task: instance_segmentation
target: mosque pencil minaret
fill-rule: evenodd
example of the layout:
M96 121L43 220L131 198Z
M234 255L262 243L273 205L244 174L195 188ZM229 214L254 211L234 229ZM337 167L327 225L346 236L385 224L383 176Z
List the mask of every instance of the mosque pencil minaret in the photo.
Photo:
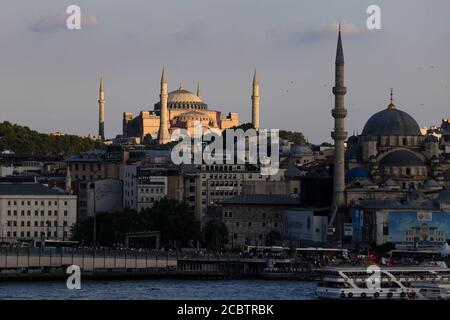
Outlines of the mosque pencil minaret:
M347 91L347 89L344 84L344 57L341 36L340 25L339 30L337 47L335 65L335 85L332 91L335 97L335 107L332 111L332 115L334 119L334 131L330 134L334 141L334 166L333 189L333 205L335 211L337 208L345 205L345 183L344 144L347 134L345 130L344 120L347 114L344 104L344 97Z
M162 74L161 78L160 99L160 125L158 135L158 144L165 144L170 142L170 137L168 125L168 108L167 104L168 96L167 82L165 70L165 66L163 66Z
M252 86L252 97L251 95L252 101L252 123L255 129L259 131L260 125L260 105L259 84L259 80L255 69L253 77Z
M103 141L105 140L104 125L104 114L105 100L105 96L103 80L103 76L101 75L100 79L99 96L98 102L99 106L99 130L98 134L101 140Z

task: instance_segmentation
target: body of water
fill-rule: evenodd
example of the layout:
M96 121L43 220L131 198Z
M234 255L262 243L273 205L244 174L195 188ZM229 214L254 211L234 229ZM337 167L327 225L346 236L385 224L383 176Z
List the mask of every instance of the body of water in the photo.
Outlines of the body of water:
M237 280L180 280L168 279L166 280L99 281L88 280L82 281L80 290L68 290L64 281L20 282L6 282L0 283L0 300L13 299L61 299L65 300L80 299L107 299L120 300L161 299L168 300L172 299L191 300L221 299L256 300L296 300L315 299L315 290L316 284L313 282L291 281Z

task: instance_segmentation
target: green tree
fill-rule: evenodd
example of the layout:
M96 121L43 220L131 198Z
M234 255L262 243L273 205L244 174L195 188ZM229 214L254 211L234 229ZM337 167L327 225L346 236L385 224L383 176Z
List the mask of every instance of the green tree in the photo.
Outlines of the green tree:
M0 150L9 150L19 155L61 155L70 155L94 149L99 149L104 147L102 142L93 140L89 138L84 138L73 135L53 136L46 134L39 133L26 127L15 124L6 121L0 124Z
M307 144L307 142L302 132L296 132L290 131L280 130L279 135L281 139L287 140L292 142L296 144Z
M200 223L189 209L188 204L165 198L160 201L156 202L152 208L145 209L139 212L131 209L124 209L123 211L111 213L97 213L96 218L96 235L97 245L108 246L124 242L123 235L128 232L151 231L159 231L161 234L161 245L168 247L178 247L187 246L189 240L198 240L200 237ZM88 244L93 244L93 217L88 217L79 221L73 228L73 239Z
M221 222L214 220L210 220L203 228L203 233L205 244L207 248L212 249L218 250L223 249L224 245L228 243L228 230L225 224Z

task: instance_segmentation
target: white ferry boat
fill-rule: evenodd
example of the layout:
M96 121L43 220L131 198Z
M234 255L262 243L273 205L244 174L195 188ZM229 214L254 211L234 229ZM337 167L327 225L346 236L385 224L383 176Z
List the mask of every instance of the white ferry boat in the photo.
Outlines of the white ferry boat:
M316 270L320 280L317 286L316 294L319 298L334 299L419 299L423 300L434 299L450 299L450 269L444 265L439 267L431 266L380 267L376 274L367 272L367 267L344 267L324 268Z

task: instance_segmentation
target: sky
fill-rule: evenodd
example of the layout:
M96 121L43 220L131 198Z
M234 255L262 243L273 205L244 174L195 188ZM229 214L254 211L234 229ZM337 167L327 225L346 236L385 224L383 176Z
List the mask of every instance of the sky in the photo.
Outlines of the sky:
M162 64L166 64L169 90L176 90L181 82L184 88L195 92L199 80L203 99L210 108L224 112L239 112L241 123L251 121L251 81L254 68L259 73L261 102L261 127L301 131L311 143L329 142L333 124L331 113L334 102L332 92L338 21L342 23L347 93L345 100L347 110L346 128L349 133L361 132L366 121L372 114L385 108L389 102L389 90L394 87L394 99L398 108L411 114L422 127L441 123L442 118L450 118L450 0L398 0L322 0L316 1L286 0L107 0L0 0L0 120L21 124L42 132L60 131L82 135L98 134L98 87L100 73L104 75L106 96L105 117L106 137L114 137L122 132L122 113L152 110L159 97L159 86ZM82 19L81 30L67 30L66 25L66 8L77 4L81 9ZM374 4L381 8L381 30L370 30L366 27L367 7Z

